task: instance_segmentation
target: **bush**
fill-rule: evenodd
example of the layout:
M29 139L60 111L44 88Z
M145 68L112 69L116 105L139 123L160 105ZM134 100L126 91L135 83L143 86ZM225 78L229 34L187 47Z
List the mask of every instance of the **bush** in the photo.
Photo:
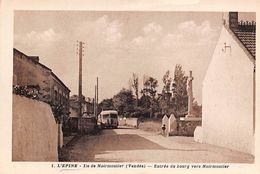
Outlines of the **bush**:
M159 112L155 112L154 115L155 118L164 118L162 117L166 114Z
M14 94L24 96L31 99L35 99L38 100L39 98L39 93L40 89L39 85L27 85L23 86L15 85L13 87L13 92Z

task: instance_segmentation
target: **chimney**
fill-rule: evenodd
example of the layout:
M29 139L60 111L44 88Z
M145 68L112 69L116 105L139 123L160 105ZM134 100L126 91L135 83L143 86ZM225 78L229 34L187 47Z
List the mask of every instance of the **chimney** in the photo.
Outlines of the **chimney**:
M232 29L238 29L238 12L229 12L229 28Z
M37 62L39 62L39 57L37 56L28 56L30 57L32 61Z

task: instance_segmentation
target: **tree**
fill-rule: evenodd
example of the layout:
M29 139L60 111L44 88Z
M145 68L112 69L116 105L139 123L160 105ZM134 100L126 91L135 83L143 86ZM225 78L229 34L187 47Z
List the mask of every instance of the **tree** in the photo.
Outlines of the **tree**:
M140 100L141 100L140 102L142 103L142 107L146 109L146 111L149 110L150 116L151 118L153 114L153 113L159 110L158 102L156 98L155 99L157 90L156 89L158 86L158 82L155 78L151 77L146 77L148 78L144 79L144 86L142 90L141 91L142 96Z
M127 90L123 88L119 93L114 96L112 100L114 104L115 109L116 108L120 115L129 116L130 113L134 111L134 98L131 90Z
M190 113L196 117L202 117L202 105L199 105L197 101L193 101L192 106L192 113Z
M50 104L54 117L57 123L62 123L63 119L63 115L65 115L65 107L63 105L59 104Z
M182 70L182 66L178 64L175 67L174 75L173 88L173 97L174 107L176 111L182 112L187 111L188 103L188 99L186 87L187 83L187 76L185 76L185 72Z
M147 77L149 78L145 79L144 84L143 83L144 87L141 91L142 95L150 96L150 97L154 99L156 95L157 90L156 89L158 86L158 82L155 78L151 77Z
M146 95L142 95L140 99L139 104L140 112L142 117L151 117L152 111L151 113L152 102L152 98L150 96Z
M136 106L138 106L139 96L139 82L138 75L134 73L133 72L132 79L132 87L134 90L134 91L136 98Z
M162 79L164 85L162 91L162 92L159 98L158 103L159 101L159 106L161 110L164 114L168 113L168 112L171 107L171 97L172 95L170 90L171 86L172 78L170 76L170 72L168 69Z
M170 76L170 71L168 71L170 70L166 71L165 75L164 75L162 80L164 84L163 90L162 93L170 93L170 87L172 80L172 78Z
M112 98L110 99L105 99L99 103L98 109L99 108L102 110L111 110L115 108L113 102Z
M161 113L166 114L167 114L170 107L169 104L169 102L164 99L162 95L159 99L159 105L161 112Z
M147 95L142 95L140 99L140 103L139 103L142 108L149 109L151 105L151 97Z

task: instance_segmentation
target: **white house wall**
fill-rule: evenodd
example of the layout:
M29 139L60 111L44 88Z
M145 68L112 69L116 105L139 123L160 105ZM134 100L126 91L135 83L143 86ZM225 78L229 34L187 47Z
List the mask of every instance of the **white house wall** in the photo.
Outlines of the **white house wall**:
M254 139L253 132L253 64L249 59L247 55L242 48L225 27L223 27L209 67L203 83L203 114L202 118L203 136L203 142L221 146L244 152L253 154L253 143ZM223 50L225 41L227 46L231 46L231 49L226 48L226 51Z

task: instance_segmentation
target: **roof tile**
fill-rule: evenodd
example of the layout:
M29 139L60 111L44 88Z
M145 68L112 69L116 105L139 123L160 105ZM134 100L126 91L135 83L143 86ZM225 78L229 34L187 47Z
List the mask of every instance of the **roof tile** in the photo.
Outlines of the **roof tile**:
M239 24L239 28L237 29L231 29L244 46L255 59L256 47L256 34L255 29L256 23L249 23L252 25L245 25L241 22ZM240 25L241 24L242 24L244 25Z

